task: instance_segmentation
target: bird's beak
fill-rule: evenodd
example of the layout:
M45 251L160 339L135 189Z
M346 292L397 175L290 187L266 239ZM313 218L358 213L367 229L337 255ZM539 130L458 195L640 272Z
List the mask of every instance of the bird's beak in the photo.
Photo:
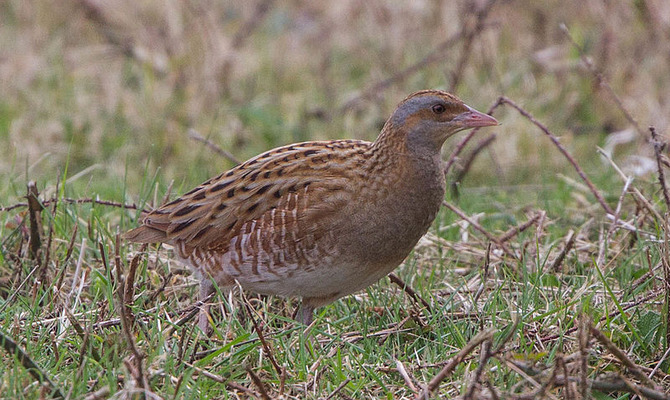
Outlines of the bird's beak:
M496 119L491 116L478 111L466 105L468 111L462 113L456 116L452 121L452 122L465 129L470 128L493 126L499 125L499 123Z

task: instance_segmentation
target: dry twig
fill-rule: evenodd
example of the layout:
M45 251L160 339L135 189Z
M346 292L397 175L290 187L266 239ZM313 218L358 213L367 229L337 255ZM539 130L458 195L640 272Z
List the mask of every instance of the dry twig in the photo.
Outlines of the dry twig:
M233 154L222 148L210 140L204 137L198 132L194 129L189 129L188 132L189 138L195 140L204 144L219 155L225 158L236 165L240 164L242 162L236 158Z
M462 77L469 58L472 53L471 48L475 38L480 35L485 26L484 23L492 7L496 0L490 0L476 12L476 21L475 26L469 30L467 24L464 25L459 36L464 37L464 42L456 68L452 74L452 80L449 92L455 92Z
M511 228L498 238L499 241L503 243L508 241L520 233L524 231L534 224L539 220L543 213L537 213L527 221L521 224Z
M494 132L486 138L480 141L477 145L472 151L466 159L462 166L456 173L452 180L451 184L452 192L455 196L458 196L458 186L463 180L465 176L470 169L474 161L478 154L495 141L497 136Z
M507 104L511 106L548 136L552 142L574 168L580 177L587 185L605 211L609 214L614 214L613 210L606 202L595 186L586 175L575 159L560 142L560 140L543 124L537 120L534 116L510 99L502 95L498 100L498 104Z
M620 349L606 336L590 322L588 324L588 329L595 339L596 339L605 347L631 371L634 375L647 384L653 387L654 383L643 373L637 364L636 364Z
M51 393L54 398L64 398L63 394L50 378L48 374L37 365L24 350L20 347L7 335L0 329L0 344L8 354L15 355L18 360L21 364L33 377L33 378L41 383L46 383L51 389Z
M452 373L456 366L462 362L464 358L483 342L489 340L493 337L494 331L490 328L489 330L481 331L473 338L443 367L441 371L432 378L422 392L414 398L418 400L427 400L430 398L430 394L438 388L442 380L443 380Z
M430 304L414 291L412 287L407 284L400 278L394 273L390 273L388 276L391 281L397 285L411 297L415 302L420 303L431 313L431 308Z
M244 301L243 301L245 308L257 334L263 348L279 377L283 375L284 368L278 364L274 355L274 352L266 340L264 335L253 314L254 314L252 309L247 298L244 294L244 292L241 292Z
M260 393L260 397L264 400L270 400L272 399L269 395L265 386L265 385L258 375L253 371L249 365L245 365L245 369L254 383L257 387Z
M115 256L116 276L119 287L118 293L119 299L119 311L122 329L124 336L133 356L135 364L132 366L128 360L124 360L127 366L134 376L138 386L144 391L148 390L149 386L143 366L143 361L145 356L138 348L132 330L134 316L130 308L130 303L125 303L129 294L122 273L123 267L120 256L120 236L117 232L115 242ZM129 272L129 278L134 278L134 271L132 276ZM129 279L131 286L135 281ZM131 261L131 269L133 263Z
M662 154L667 144L660 141L656 132L655 127L651 126L649 129L651 134L652 142L654 149L658 170L658 177L666 205L666 210L670 211L670 197L666 183L662 160Z
M62 198L60 201L64 203L73 204L84 204L89 203L121 208L135 210L139 209L138 205L132 204L126 204L118 202L102 200L90 198L77 199L67 198ZM10 211L18 208L30 206L28 203L19 202L10 206L0 207L0 212L6 211ZM53 198L42 201L42 206L47 206L54 202L58 202L59 200L58 198ZM150 211L148 210L141 210L142 212L147 213Z
M644 135L644 133L637 122L624 106L622 101L614 91L607 81L604 76L593 64L590 59L586 56L583 48L575 40L570 33L566 25L561 23L560 27L573 46L577 49L581 59L589 71L597 81L598 85L606 89L616 105L622 112L627 120L633 125L640 135Z
M456 214L461 218L468 222L474 228L485 236L499 247L507 254L512 257L516 259L517 257L512 251L505 246L505 244L492 234L483 228L482 226L465 214L465 212L461 210L457 207L445 201L441 203Z
M30 181L27 185L27 195L29 212L30 228L29 246L30 252L29 252L31 259L36 260L39 265L40 263L41 251L41 232L42 228L41 219L41 212L43 207L40 203L38 198L39 194L36 185L34 181Z
M551 265L547 271L548 272L557 272L561 266L566 256L570 251L573 248L576 237L577 236L573 230L571 229L568 233L565 240L566 244L565 245L557 257Z

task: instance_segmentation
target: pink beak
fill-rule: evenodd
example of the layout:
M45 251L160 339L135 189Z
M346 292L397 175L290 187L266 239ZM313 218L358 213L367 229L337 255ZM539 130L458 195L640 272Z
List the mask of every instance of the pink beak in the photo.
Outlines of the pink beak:
M495 126L500 124L496 119L491 116L478 111L466 105L468 111L462 113L455 117L452 121L458 124L464 128L474 128L478 127Z

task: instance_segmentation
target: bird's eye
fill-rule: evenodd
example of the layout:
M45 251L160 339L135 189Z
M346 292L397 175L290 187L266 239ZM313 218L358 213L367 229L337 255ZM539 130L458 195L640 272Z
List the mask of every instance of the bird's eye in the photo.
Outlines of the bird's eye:
M446 107L442 104L437 104L433 106L432 107L432 111L436 114L440 114L446 111Z

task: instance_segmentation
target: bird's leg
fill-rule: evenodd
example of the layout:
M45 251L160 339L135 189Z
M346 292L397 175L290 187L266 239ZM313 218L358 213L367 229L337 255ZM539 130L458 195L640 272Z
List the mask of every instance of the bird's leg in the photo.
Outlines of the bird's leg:
M296 320L306 325L310 325L313 321L314 307L306 304L305 305L304 300L295 316Z
M213 294L215 290L213 282L210 279L206 278L200 282L199 300L203 303L200 308L198 321L198 325L200 329L204 332L206 336L210 336L213 330L208 318L210 306L208 297Z

